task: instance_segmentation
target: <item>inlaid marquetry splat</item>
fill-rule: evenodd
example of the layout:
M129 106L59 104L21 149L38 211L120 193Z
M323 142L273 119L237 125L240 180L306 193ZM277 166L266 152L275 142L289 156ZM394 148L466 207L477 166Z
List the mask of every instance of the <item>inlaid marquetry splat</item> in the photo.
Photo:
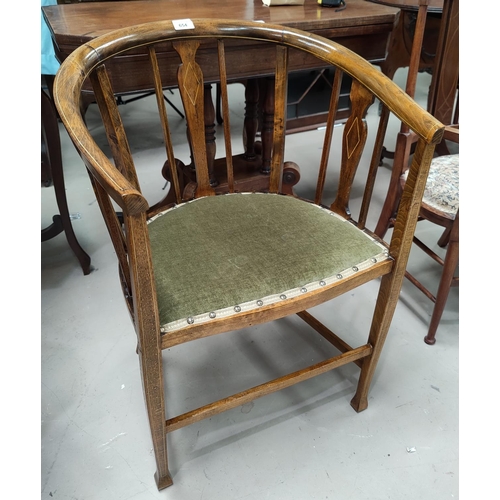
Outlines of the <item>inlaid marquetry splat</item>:
M350 159L354 153L361 142L361 137L360 124L357 116L353 121L353 122L349 128L346 132L346 136L345 137L346 143L347 157Z
M196 105L197 99L199 92L202 88L202 83L197 76L196 71L191 62L189 62L184 76L184 80L182 83L187 98L188 96L194 107Z

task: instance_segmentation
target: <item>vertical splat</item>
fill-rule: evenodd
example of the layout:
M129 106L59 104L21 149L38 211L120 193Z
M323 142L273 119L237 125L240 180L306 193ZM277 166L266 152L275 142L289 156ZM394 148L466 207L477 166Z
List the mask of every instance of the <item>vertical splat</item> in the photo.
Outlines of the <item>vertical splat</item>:
M221 100L223 117L224 137L226 156L226 163L228 187L229 192L234 192L234 177L232 156L231 135L229 109L227 82L227 75L225 61L225 52L223 40L218 40L218 56L220 80Z
M335 200L331 206L331 210L345 217L350 217L349 201L352 185L364 148L367 136L367 130L365 118L368 107L373 103L373 94L355 80L352 82L350 97L352 109L351 114L344 127L342 143L342 154L339 185L338 192Z
M188 134L191 145L194 163L196 167L197 186L196 193L196 197L216 194L210 184L205 136L204 97L204 84L202 70L195 60L196 52L201 42L195 41L174 42L173 47L178 53L182 62L179 67L177 76L180 92L185 110L188 129Z
M91 73L90 78L93 88L94 93L103 121L108 141L115 164L118 169L136 189L140 190L140 187L127 138L116 102L110 80L104 65L97 67L95 72Z
M389 119L390 113L387 107L383 106L379 121L379 124L371 159L367 180L361 207L358 220L358 227L364 230L367 219L378 170L380 165L380 160L382 157L383 145Z
M288 51L286 47L282 46L276 46L276 65L274 95L274 118L273 147L269 191L275 193L281 191L282 174L284 158L285 135L284 131L286 127L286 105L287 101L288 61Z
M155 88L156 99L160 116L168 160L168 165L170 169L170 177L174 190L176 203L180 203L182 195L180 191L179 181L177 172L176 161L174 155L169 124L167 114L163 92L163 88L161 80L160 73L156 52L154 47L149 47L149 53L152 69Z
M335 120L337 114L339 97L343 74L341 70L337 68L335 72L330 101L325 137L323 145L322 154L315 197L315 203L320 204L322 199L326 176L328 162L330 154L331 142L332 142Z

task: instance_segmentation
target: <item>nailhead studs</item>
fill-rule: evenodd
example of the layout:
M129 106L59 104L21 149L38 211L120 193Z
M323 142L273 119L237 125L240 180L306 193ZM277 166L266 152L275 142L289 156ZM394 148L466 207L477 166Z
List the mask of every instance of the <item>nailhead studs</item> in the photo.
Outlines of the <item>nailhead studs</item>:
M336 275L337 279L342 279L343 275L342 277L342 273L341 275L340 273Z
M194 323L194 318L190 317L187 318L187 323L191 325L192 324Z
M214 312L210 312L209 315L210 318L213 319L216 317L216 313Z
M326 284L327 283L323 280L322 280L319 282L320 286L325 286Z
M307 292L307 288L303 287L302 286L301 291L302 293L306 293Z
M263 304L263 301L262 300L258 300L257 303L257 304L260 308Z
M237 304L234 308L234 311L238 313L241 312L241 307L238 305Z
M376 263L377 263L377 259L376 258L372 258L371 261L371 262Z
M358 267L354 266L352 267L353 271L357 272L359 270Z
M285 294L281 294L280 297L281 300L285 300L287 298Z

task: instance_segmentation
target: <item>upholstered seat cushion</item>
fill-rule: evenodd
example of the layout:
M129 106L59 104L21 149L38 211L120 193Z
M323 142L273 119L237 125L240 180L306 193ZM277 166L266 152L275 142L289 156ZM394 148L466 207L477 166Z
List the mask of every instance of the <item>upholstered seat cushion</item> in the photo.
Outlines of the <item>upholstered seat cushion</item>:
M431 165L422 202L429 207L442 213L453 220L459 208L459 154L439 156L433 159ZM407 171L404 175L405 182L407 175Z
M372 239L349 222L327 210L293 197L271 194L248 193L206 197L182 204L159 215L149 221L149 229L162 332L174 331L191 323L209 321L216 317L232 315L311 291L347 276L386 258L385 247Z

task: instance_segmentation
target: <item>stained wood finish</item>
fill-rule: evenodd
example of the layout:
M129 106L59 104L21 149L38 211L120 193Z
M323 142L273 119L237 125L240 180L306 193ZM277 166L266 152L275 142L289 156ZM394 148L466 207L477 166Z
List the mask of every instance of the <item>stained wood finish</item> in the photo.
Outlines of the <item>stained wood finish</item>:
M364 148L367 136L367 131L366 124L364 120L368 107L373 102L373 95L367 88L363 86L357 81L353 81L351 91L352 112L345 126L342 145L342 150L341 177L346 181L340 184L336 198L331 206L331 210L346 218L350 217L349 201L351 188Z
M166 421L167 433L176 430L203 419L211 417L221 412L221 407L225 411L246 404L251 401L311 378L352 362L355 362L370 355L372 350L371 346L367 344L351 350L343 354L339 355L306 368L268 382L231 396L222 400L204 406L192 411Z
M366 409L369 387L396 307L431 159L436 145L441 139L444 127L391 81L361 57L338 44L313 34L276 25L237 21L215 21L194 19L194 30L178 31L167 21L126 28L90 41L70 55L63 64L54 84L55 100L62 120L89 170L99 203L117 254L123 291L136 331L143 384L157 467L156 480L160 489L172 484L166 453L167 433L257 398L351 362L360 366L360 378L352 404L357 412ZM178 182L175 198L189 199L199 196L214 196L219 186L212 186L211 168L206 149L207 134L205 89L207 85L204 71L217 72L221 81L223 120L229 121L226 85L226 76L229 69L228 53L235 42L251 47L258 43L270 57L267 63L276 68L266 84L275 89L266 107L273 120L266 125L271 136L269 172L261 191L285 192L284 171L300 176L294 163L285 161L285 119L287 74L292 53L318 59L320 65L333 66L336 72L350 75L354 82L351 94L352 112L344 128L341 152L330 148L334 117L329 118L318 176L316 203L320 204L330 156L340 156L340 174L337 197L331 207L349 223L357 224L348 203L360 157L367 141L365 114L374 97L418 135L417 145L394 225L393 237L388 247L389 258L317 290L253 310L215 319L207 323L195 323L170 333L160 333L158 307L146 221L159 207L149 205L140 190L131 153L120 118L109 77L110 62L115 55L120 58L128 51L146 50L154 77L161 125L166 143L165 153L173 183ZM166 416L163 386L162 350L187 342L285 317L295 313L341 352L324 361L177 416ZM371 327L366 342L359 346L352 346L305 311L377 278L382 279ZM162 97L163 76L178 73L177 84L181 89L197 181L186 183L182 172L188 167L175 157ZM80 112L80 92L87 78L92 81L115 162L110 161L90 136ZM180 56L174 66L166 69L157 49L170 43ZM222 160L218 165L230 170L226 174L233 191L244 191L246 185L231 174L231 161ZM113 209L113 200L123 212L124 231ZM335 114L339 82L334 87L330 109ZM216 47L211 61L201 48L211 44ZM369 192L375 181L371 179L367 183ZM370 168L371 176L378 170ZM369 193L364 200L369 204Z
M47 176L52 181L59 213L53 216L53 223L41 231L41 242L46 241L64 232L69 245L80 263L84 275L88 275L91 271L91 259L81 246L74 232L70 217L65 188L58 120L53 101L49 95L41 89L41 160L42 172L47 172Z
M168 19L204 18L238 19L248 21L263 21L309 31L339 42L369 60L375 62L385 60L388 40L399 12L397 8L372 3L361 0L350 0L348 9L341 12L319 6L315 0L307 0L302 7L269 8L264 6L261 0L185 0L181 2L171 0L139 1L121 2L96 2L42 7L42 11L51 32L57 58L62 61L78 47L96 37L125 26ZM261 76L272 73L273 69L269 64L269 54L261 48L241 40L229 44L227 54L228 80L240 81L253 76ZM144 70L148 63L140 58L132 60L127 57L110 69L114 86L118 93L153 89L149 73ZM318 64L318 60L303 54L296 53L291 55L289 63L290 70L303 70ZM206 81L218 81L218 72L200 57L199 63L203 69ZM166 71L162 75L164 86L176 86L176 73ZM158 52L159 59L175 57L164 45ZM208 47L204 50L210 52L213 48Z
M168 14L170 19L202 18L215 19L215 15L221 19L231 19L240 18L245 21L260 21L285 25L289 27L311 31L338 29L338 34L349 38L353 32L349 33L344 29L359 28L357 32L370 31L370 26L380 26L380 32L385 31L389 33L400 9L394 7L378 5L361 0L350 0L348 9L338 13L331 9L320 8L315 0L306 0L304 6L297 8L283 8L271 9L263 5L260 0L206 0L202 2L187 0L180 2L170 0L115 2L77 3L70 5L46 6L42 10L61 50L65 47L74 49L91 39L113 30L128 26L133 22L137 24L160 21ZM62 50L61 54L68 55L71 51Z

